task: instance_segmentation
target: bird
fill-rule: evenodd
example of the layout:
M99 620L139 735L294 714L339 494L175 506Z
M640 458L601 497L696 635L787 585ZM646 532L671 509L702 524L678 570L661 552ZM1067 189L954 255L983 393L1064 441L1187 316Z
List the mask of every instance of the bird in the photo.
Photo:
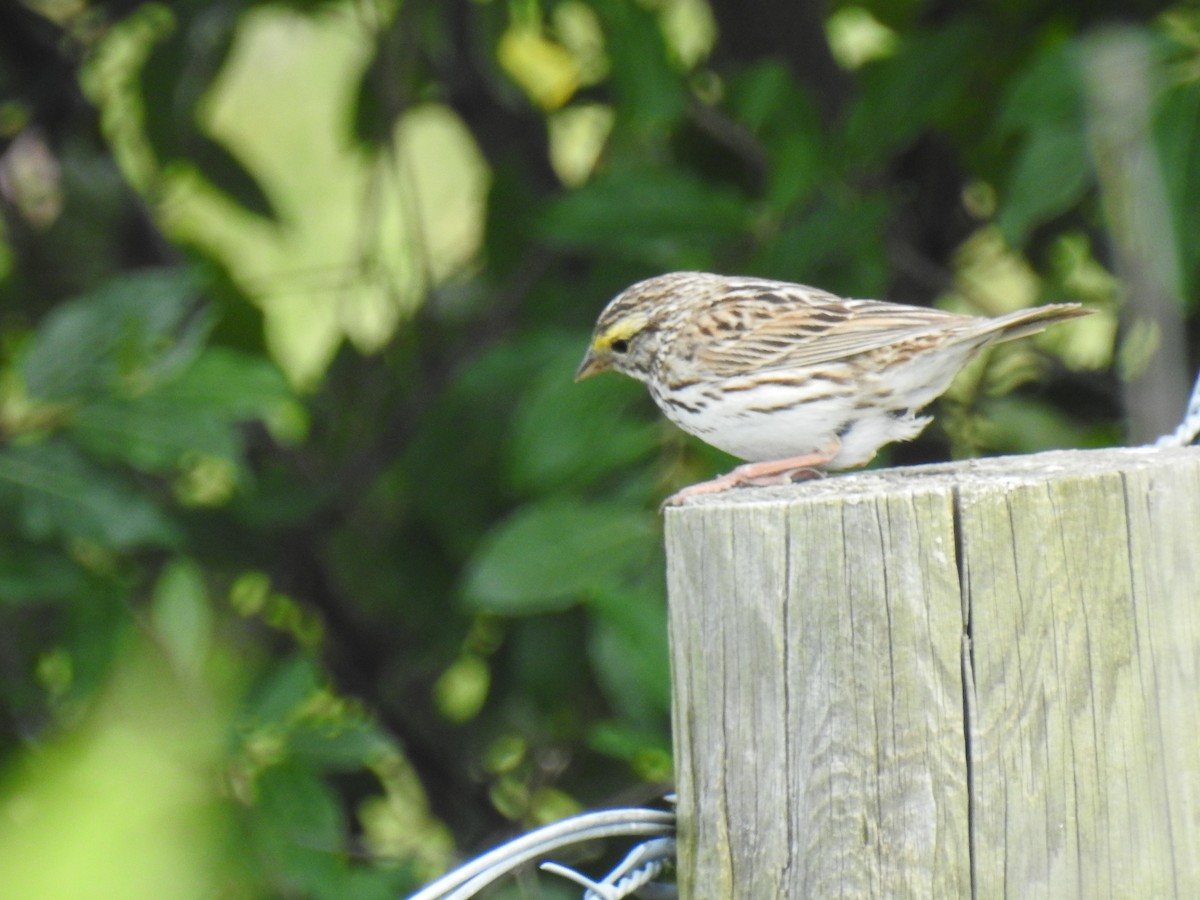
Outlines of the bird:
M684 431L746 462L725 475L687 487L670 497L664 505L678 505L692 497L745 486L781 484L868 463L885 444L914 439L932 420L919 412L947 389L957 373L985 347L1040 332L1052 324L1095 312L1076 303L1059 303L1024 309L995 317L980 317L871 299L847 299L815 287L769 279L683 271L640 280L617 295L601 312L575 378L577 382L612 369L646 384L661 413Z

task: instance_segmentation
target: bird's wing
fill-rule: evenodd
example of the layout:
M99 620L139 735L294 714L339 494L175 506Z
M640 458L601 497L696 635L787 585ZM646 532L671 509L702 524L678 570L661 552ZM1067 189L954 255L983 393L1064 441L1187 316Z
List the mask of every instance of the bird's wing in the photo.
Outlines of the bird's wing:
M937 331L970 325L982 320L937 310L868 300L846 300L818 289L767 281L758 298L742 293L707 307L697 319L696 326L703 338L697 341L694 356L696 366L725 377L755 371L801 368L840 360Z

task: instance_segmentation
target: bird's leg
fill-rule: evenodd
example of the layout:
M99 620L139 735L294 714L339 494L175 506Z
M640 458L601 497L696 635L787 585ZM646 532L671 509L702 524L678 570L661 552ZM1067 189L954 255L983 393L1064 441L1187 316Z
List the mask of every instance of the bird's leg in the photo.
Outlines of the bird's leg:
M822 474L820 467L832 461L840 450L840 441L836 441L811 453L775 460L743 464L722 476L684 488L667 499L662 506L677 506L690 497L722 492L735 487L780 485L791 483L802 473L806 473L805 478L817 477Z

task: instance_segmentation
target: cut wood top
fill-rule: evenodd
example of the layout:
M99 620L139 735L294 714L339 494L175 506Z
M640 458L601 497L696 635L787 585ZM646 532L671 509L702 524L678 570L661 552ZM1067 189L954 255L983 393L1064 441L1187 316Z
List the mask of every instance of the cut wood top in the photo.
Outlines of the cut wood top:
M666 515L681 515L692 509L736 505L777 505L829 498L960 488L1008 486L1037 483L1064 477L1080 477L1171 466L1181 461L1200 463L1200 447L1168 448L1137 447L1088 450L1060 450L1029 454L973 459L953 462L837 473L784 486L741 488L722 493L695 497L679 507L667 508Z

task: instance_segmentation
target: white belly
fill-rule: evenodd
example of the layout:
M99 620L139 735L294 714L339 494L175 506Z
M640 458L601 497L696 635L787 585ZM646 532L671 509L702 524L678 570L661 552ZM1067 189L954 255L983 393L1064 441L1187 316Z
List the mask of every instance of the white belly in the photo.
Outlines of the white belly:
M764 386L752 391L716 392L711 386L695 385L675 392L669 400L653 397L666 416L685 431L738 458L754 462L780 459L818 452L840 445L840 450L827 467L837 469L866 464L885 443L913 438L931 421L908 410L893 411L856 408L855 397L829 394L828 385L820 383L812 386Z

